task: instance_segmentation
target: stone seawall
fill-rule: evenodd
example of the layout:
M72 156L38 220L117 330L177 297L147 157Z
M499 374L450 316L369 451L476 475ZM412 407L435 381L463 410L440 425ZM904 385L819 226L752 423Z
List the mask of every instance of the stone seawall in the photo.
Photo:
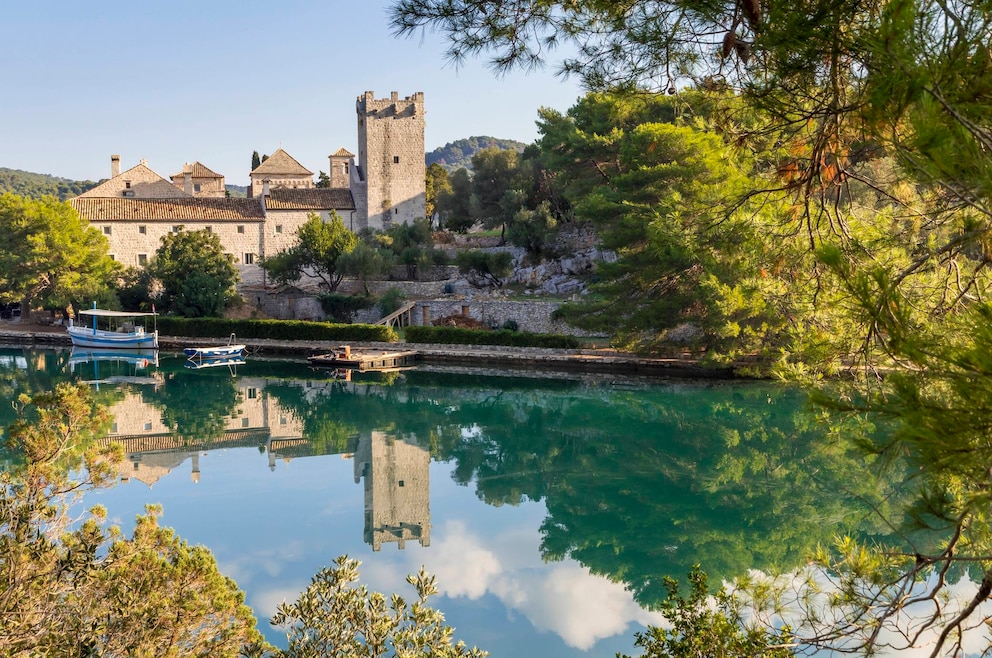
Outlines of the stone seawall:
M523 372L554 371L669 378L729 379L735 376L732 369L703 368L693 360L644 358L610 350L562 350L558 349L401 343L372 343L350 342L352 349L415 350L420 354L419 362L430 367L461 367L477 369L504 368ZM0 324L0 345L32 347L70 347L71 342L64 328L44 327L7 322ZM251 355L288 357L301 360L307 356L324 352L339 345L325 341L282 341L267 339L238 339L248 347ZM162 352L178 352L192 344L226 344L227 338L208 339L159 336Z

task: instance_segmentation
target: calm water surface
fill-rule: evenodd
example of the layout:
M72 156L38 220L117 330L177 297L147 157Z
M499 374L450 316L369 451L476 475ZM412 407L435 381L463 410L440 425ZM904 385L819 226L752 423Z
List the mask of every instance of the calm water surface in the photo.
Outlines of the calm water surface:
M730 579L751 569L788 570L814 545L842 532L876 533L872 518L846 495L861 495L863 461L830 440L798 391L766 384L649 383L605 378L536 377L483 372L460 374L413 369L397 374L357 374L348 380L296 363L251 359L235 368L187 369L181 357L162 354L157 363L73 360L68 351L0 350L0 402L68 380L87 381L116 418L108 438L123 442L127 454L117 487L91 494L86 503L106 505L110 518L128 530L148 503L164 506L163 522L188 541L210 547L223 571L243 587L269 641L282 644L284 634L266 623L279 601L294 599L315 572L341 553L362 560L362 582L379 591L412 593L403 578L423 565L438 576L442 594L435 599L460 638L500 656L612 656L618 651L633 653L634 632L661 619L652 609L665 597L664 576L683 577L696 562L715 579ZM4 428L13 420L10 404L0 403L0 422Z

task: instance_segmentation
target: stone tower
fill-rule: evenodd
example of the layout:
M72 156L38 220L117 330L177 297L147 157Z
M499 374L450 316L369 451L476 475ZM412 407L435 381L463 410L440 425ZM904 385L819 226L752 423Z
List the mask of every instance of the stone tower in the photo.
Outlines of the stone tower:
M360 206L364 206L367 227L383 229L397 223L408 223L425 216L425 125L424 96L421 91L400 100L397 92L392 92L390 99L375 99L373 91L367 91L357 99L356 108L358 128L359 172L364 194L355 194L356 209L362 217Z

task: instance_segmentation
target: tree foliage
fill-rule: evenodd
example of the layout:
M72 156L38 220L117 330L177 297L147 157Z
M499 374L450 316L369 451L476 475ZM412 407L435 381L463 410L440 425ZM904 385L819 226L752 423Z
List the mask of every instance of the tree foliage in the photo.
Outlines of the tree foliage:
M434 577L421 570L416 576L408 576L407 581L416 589L417 599L410 603L396 593L389 598L377 592L368 592L365 586L357 586L359 562L342 556L335 560L334 565L318 572L296 602L280 604L270 623L288 629L289 647L278 655L288 658L301 658L313 656L331 656L380 658L427 654L441 658L471 657L484 658L487 652L465 646L463 642L453 640L453 629L445 624L443 614L427 605L428 598L438 592Z
M789 647L795 646L787 628L771 630L759 624L746 622L742 602L721 588L714 597L715 601L711 605L706 577L697 564L688 575L688 596L682 594L678 581L671 578L664 579L668 594L661 606L662 613L671 624L670 628L654 627L636 634L636 646L642 649L645 658L695 658L701 656L725 658L790 658L793 654Z
M8 192L22 197L39 200L49 196L54 197L61 201L77 196L97 186L98 182L88 180L84 181L77 181L60 177L0 167L0 194Z
M126 536L117 528L103 529L103 510L95 507L78 522L71 508L81 491L112 484L120 447L99 450L85 440L109 421L104 409L95 407L84 385L59 384L53 392L21 397L18 402L19 418L9 429L9 445L26 456L22 471L0 473L0 572L4 585L0 590L0 643L10 655L90 656L95 655L238 656L243 648L260 643L253 616L236 584L220 574L207 548L189 546L170 531L158 526L156 509L139 518L133 534ZM67 473L84 465L85 481L71 480Z
M219 316L236 298L235 285L240 278L232 256L225 252L218 236L206 230L196 231L181 230L163 237L162 242L149 266L149 270L161 285L162 291L159 299L163 309L170 310L187 317L204 317Z
M988 46L992 14L984 3L864 2L686 2L667 0L635 3L447 0L396 0L392 24L400 35L435 28L446 40L451 59L486 54L497 71L539 66L561 52L560 71L578 76L591 90L618 92L629 109L658 92L671 94L674 116L666 119L639 117L634 127L621 124L622 113L593 113L579 136L568 123L546 112L545 150L549 161L566 173L565 193L615 239L621 261L602 275L613 279L599 310L635 308L642 328L671 327L680 315L702 325L713 337L744 336L752 350L770 344L781 353L785 373L801 375L819 361L865 367L858 391L829 395L842 410L891 414L901 429L882 439L853 439L882 455L900 454L917 465L915 502L903 509L909 525L940 526L942 541L908 551L842 541L819 559L840 585L838 615L808 619L814 631L800 639L809 645L869 654L887 644L907 650L933 631L932 655L964 650L962 629L987 623L982 606L992 595L992 544L985 520L987 421L987 336L992 184L992 60ZM720 141L725 161L701 162L692 174L692 154L654 171L659 133L687 130L710 133L704 153ZM949 573L962 564L974 565L979 584L974 598L958 609L946 605ZM930 606L914 625L898 627L909 602ZM880 381L872 376L879 365L896 373ZM902 532L908 527L897 513L887 521ZM680 109L686 100L695 109L690 121ZM672 187L653 186L673 172ZM699 308L689 305L694 287ZM670 292L675 305L663 308Z
M474 136L447 143L426 154L426 163L429 168L436 165L446 172L453 172L461 168L472 169L472 157L481 150L489 149L510 150L520 152L525 148L525 144L515 140L503 139L487 136Z
M468 169L462 168L455 171L450 178L450 189L440 192L437 201L437 209L439 217L439 226L458 233L465 233L474 225L476 220L472 208L472 180Z
M70 302L95 297L105 292L119 268L109 256L107 241L99 231L80 218L70 205L50 197L33 200L6 193L0 196L0 232L4 237L0 250L0 301L19 301L28 309L38 305L48 309L62 309Z
M439 210L438 202L439 198L452 192L452 188L448 171L439 164L433 163L427 167L426 174L426 204L425 213L427 217L432 223Z
M307 220L297 231L297 243L288 249L261 261L260 265L274 281L284 284L295 283L304 277L317 280L329 292L335 292L345 273L341 271L339 258L355 249L359 242L358 236L347 228L338 214L332 211L331 217L325 222L318 214L310 213Z
M456 261L460 272L469 276L469 282L476 287L501 287L505 278L512 272L512 254L508 252L490 252L478 250L465 250L457 252Z

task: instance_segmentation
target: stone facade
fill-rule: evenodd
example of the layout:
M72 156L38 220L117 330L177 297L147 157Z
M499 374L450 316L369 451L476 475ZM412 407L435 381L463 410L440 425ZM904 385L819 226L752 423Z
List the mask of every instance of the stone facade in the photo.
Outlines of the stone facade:
M358 134L361 166L356 166L354 155L342 148L329 157L331 189L314 189L313 173L280 148L251 172L250 199L227 198L223 177L198 162L187 164L168 181L150 169L145 161L121 173L119 154L111 157L111 179L70 201L80 215L103 233L110 243L110 254L126 265L144 266L160 246L163 235L176 230L212 230L239 267L243 284L256 285L265 281L257 260L273 255L295 244L295 232L313 212L325 220L336 212L354 232L367 227L381 229L395 223L408 223L425 215L424 97L421 91L401 101L395 91L390 99L376 100L371 91L358 98Z
M251 183L248 192L249 198L255 198L261 196L266 185L271 189L279 188L296 189L310 189L314 187L313 178L313 173L304 167L284 150L280 148L269 157L250 173Z
M375 551L379 551L384 543L395 543L403 550L406 541L417 541L422 547L430 546L430 499L429 492L430 452L424 448L380 431L372 431L370 435L361 437L354 455L355 483L363 482L365 497L365 516L364 539Z
M188 163L184 166L183 170L171 176L171 180L176 187L192 197L223 198L227 196L225 181L224 177L214 172L199 162Z
M357 98L356 109L358 120L359 162L360 177L366 182L365 196L366 226L381 229L400 223L408 223L425 216L426 201L425 182L426 174L424 132L425 123L424 96L422 92L400 99L395 91L389 99L376 99L372 90Z

